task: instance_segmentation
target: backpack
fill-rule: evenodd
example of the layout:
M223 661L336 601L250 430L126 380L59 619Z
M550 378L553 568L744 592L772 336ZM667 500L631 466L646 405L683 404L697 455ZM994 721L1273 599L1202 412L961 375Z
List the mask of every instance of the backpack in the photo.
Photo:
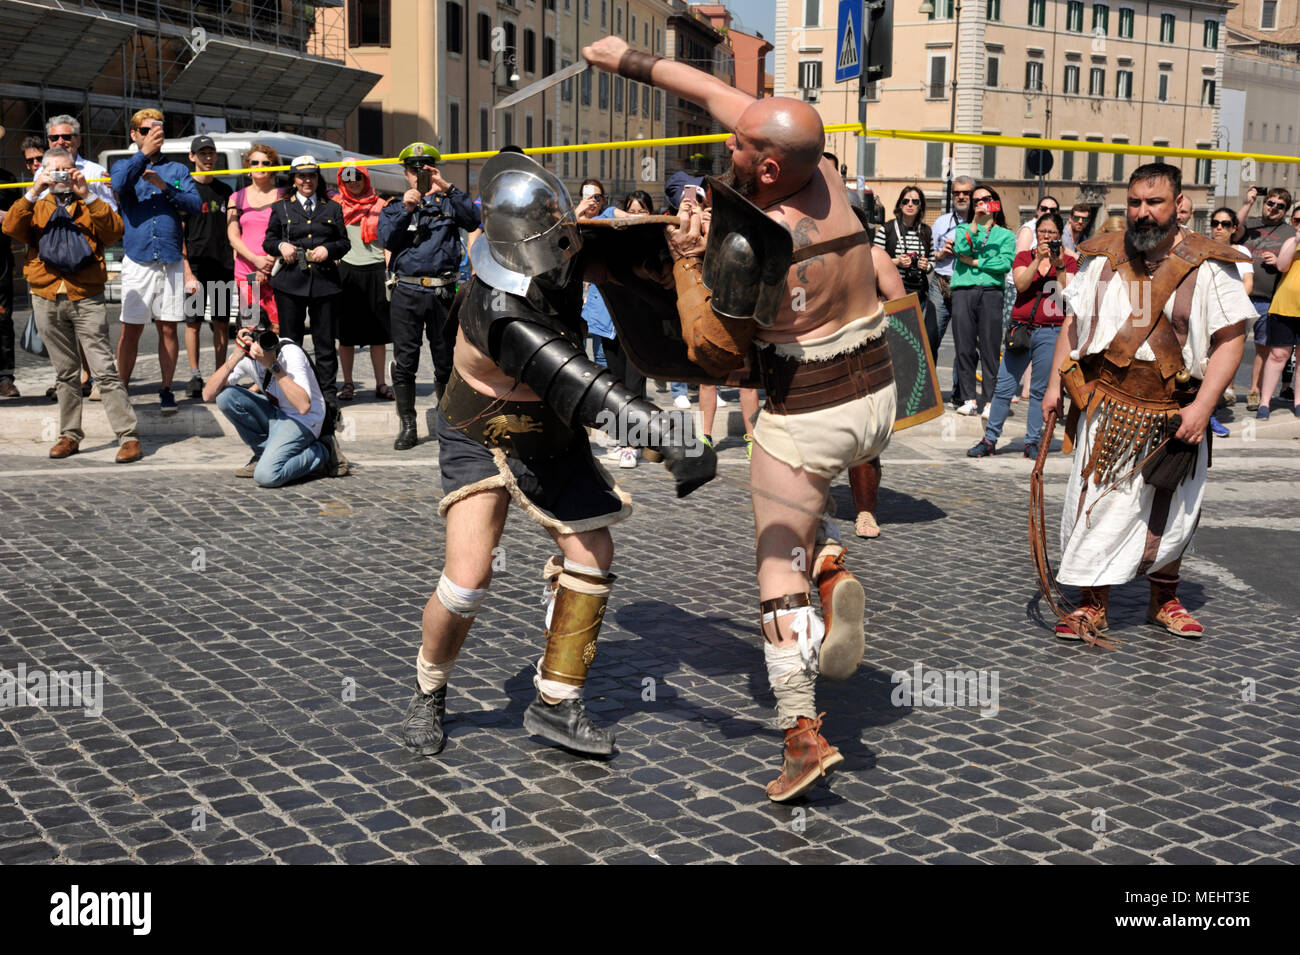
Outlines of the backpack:
M62 204L56 198L54 211L47 223L38 243L38 256L48 269L57 274L65 276L73 274L94 263L96 259L89 241Z

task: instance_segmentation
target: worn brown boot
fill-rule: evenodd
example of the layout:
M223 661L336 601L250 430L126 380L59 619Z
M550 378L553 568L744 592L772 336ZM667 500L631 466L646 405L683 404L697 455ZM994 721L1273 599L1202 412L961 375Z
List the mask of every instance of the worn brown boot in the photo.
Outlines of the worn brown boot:
M138 440L131 439L122 443L115 457L115 463L131 463L140 460L143 456L142 446Z
M819 654L819 674L829 680L845 680L854 674L863 658L865 647L864 626L865 594L862 586L845 566L845 551L837 545L827 545L816 557L813 567L813 580L819 590L825 635Z
M1147 575L1151 586L1151 593L1146 618L1149 623L1160 627L1173 634L1193 639L1199 639L1204 633L1204 626L1181 604L1176 595L1180 575L1176 573L1153 573Z
M772 801L783 802L792 800L803 794L831 769L843 761L843 756L820 735L822 713L816 718L798 717L797 726L786 730L784 745L784 761L780 776L766 787L767 794Z

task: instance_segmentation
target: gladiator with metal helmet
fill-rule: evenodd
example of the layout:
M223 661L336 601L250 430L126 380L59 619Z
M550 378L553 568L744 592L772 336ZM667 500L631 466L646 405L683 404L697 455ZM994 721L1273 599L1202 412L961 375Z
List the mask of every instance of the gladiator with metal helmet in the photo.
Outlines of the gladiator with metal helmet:
M659 451L681 498L713 478L717 462L710 447L694 440L690 418L663 411L639 397L582 351L581 304L585 274L608 275L598 257L619 244L584 242L566 186L537 162L517 152L501 152L481 170L482 233L469 250L475 277L458 294L450 318L457 326L452 371L435 417L444 497L438 510L446 520L446 556L441 578L424 611L416 688L400 730L404 746L420 755L434 755L443 749L447 684L463 642L488 593L496 548L512 501L553 538L560 552L542 569L548 593L544 651L534 677L537 695L524 714L526 731L571 750L596 756L613 753L614 734L590 720L581 697L614 578L611 526L631 514L631 501L593 456L585 428L617 421L631 443ZM651 246L667 257L661 222L648 232Z

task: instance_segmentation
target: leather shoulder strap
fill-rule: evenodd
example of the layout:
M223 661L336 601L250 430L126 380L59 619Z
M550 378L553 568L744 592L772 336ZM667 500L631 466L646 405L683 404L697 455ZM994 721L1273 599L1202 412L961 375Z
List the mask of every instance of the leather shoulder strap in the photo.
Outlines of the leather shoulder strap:
M808 246L796 251L793 256L792 263L797 263L818 255L845 251L858 245L869 244L870 240L870 234L864 230Z
M1229 245L1224 245L1198 233L1188 233L1171 253L1197 265L1209 258L1226 262L1248 262L1252 259Z
M1144 342L1148 341L1156 357L1157 365L1162 377L1169 378L1183 366L1181 348L1173 330L1164 316L1164 306L1179 284L1200 265L1198 257L1171 254L1161 264L1151 279L1138 275L1131 261L1125 261L1117 270L1137 295L1136 309L1116 335L1106 350L1106 359L1119 367L1127 367Z
M1124 241L1124 232L1102 234L1091 238L1078 245L1077 250L1080 254L1104 256L1110 263L1112 268L1117 270L1122 263L1127 262L1129 258Z

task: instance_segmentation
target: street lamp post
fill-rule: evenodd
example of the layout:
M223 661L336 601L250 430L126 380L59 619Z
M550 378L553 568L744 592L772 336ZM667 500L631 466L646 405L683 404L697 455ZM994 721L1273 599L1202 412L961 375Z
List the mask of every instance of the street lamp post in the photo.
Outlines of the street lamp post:
M959 27L961 7L961 0L954 0L954 37L951 94L950 131L955 133L957 100L957 84L960 31ZM952 195L954 156L954 143L950 140L948 146L948 165L945 188L945 212L951 212L953 200ZM921 15L929 16L935 12L935 6L932 0L923 0L918 11Z
M513 84L518 82L520 78L517 72L515 53L513 49L508 48L495 54L491 65L492 87L492 103L489 144L493 150L497 149L496 123L497 119L497 108L496 104L498 96L497 69L499 65L505 65L510 71L509 82Z

